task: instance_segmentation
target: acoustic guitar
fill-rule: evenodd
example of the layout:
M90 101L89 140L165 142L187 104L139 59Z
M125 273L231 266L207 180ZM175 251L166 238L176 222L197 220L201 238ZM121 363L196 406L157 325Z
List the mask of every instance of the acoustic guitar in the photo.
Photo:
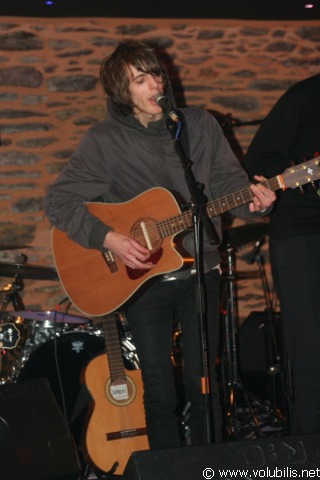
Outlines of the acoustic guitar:
M147 436L143 400L143 386L140 370L126 370L124 365L117 323L117 314L102 319L106 343L106 354L97 355L86 367L84 373L84 382L92 397L94 406L88 424L85 436L85 448L91 463L104 472L111 472L117 474L122 474L131 454L135 451L148 450L149 446Z
M86 249L68 238L67 234L53 227L52 232L52 247L55 264L63 288L74 305L87 315L101 316L121 309L146 282L157 276L188 267L193 263L193 259L182 251L179 242L179 234L192 228L192 209L181 211L176 198L165 188L152 188L127 202L115 204L92 202L86 203L88 210L105 223L112 226L116 232L132 237L151 251L151 259L156 265L152 270L132 270L121 263L110 251L105 253L95 249ZM282 174L261 183L274 192L279 189L294 188L318 180L320 176L319 162L320 156L303 163L286 169ZM248 187L207 203L205 212L212 218L253 200L252 188Z

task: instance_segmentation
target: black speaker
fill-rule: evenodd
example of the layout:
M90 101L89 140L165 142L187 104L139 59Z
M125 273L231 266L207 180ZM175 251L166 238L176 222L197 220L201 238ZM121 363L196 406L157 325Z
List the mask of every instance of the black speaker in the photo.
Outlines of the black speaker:
M239 328L238 336L239 366L242 372L257 373L266 373L272 360L272 352L275 344L278 351L282 349L280 314L274 312L270 320L266 312L252 311Z
M125 469L122 480L182 480L209 479L216 480L230 478L298 478L304 470L306 476L314 476L320 465L320 435L310 435L308 436L300 436L269 438L254 440L233 441L228 443L173 449L134 452L131 456Z
M18 383L0 385L0 480L71 480L79 478L79 466L72 437L48 383L44 378Z
M277 398L279 405L283 403L284 388L282 375L277 375L276 372L281 373L283 366L283 360L284 356L281 329L281 318L279 313L274 312L270 319L267 312L253 311L245 320L240 327L237 333L239 369L240 378L244 386L250 391L265 401ZM276 357L280 356L280 362Z

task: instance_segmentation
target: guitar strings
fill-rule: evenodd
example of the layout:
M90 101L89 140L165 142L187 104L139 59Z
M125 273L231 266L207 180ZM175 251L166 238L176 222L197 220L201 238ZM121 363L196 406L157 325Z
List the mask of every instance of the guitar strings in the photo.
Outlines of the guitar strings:
M151 240L162 238L178 233L191 227L192 225L192 208L167 219L156 222L152 225L148 226L148 233ZM228 194L224 197L209 202L206 206L210 218L217 216L238 206L243 205L249 202L253 199L253 193L250 186L235 193ZM307 162L294 167L290 170L290 175L294 174L296 178L295 185L298 186L312 181L311 177L314 172L310 173L308 171L306 165L314 164L319 167L320 156ZM285 174L285 173L260 183L270 190L275 191L282 187L279 182ZM130 235L141 244L145 244L145 237L143 233L134 231ZM310 177L305 177L308 172ZM316 174L319 178L319 173Z

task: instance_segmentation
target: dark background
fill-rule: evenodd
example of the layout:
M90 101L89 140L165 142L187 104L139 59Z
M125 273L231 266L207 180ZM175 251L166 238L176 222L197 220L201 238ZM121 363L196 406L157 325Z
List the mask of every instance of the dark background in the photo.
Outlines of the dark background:
M52 0L53 5L47 5L45 0L0 0L0 16L60 17L90 17L149 18L215 18L271 20L312 20L320 18L320 0L309 0L315 7L311 9L305 9L308 0L185 0L94 0Z

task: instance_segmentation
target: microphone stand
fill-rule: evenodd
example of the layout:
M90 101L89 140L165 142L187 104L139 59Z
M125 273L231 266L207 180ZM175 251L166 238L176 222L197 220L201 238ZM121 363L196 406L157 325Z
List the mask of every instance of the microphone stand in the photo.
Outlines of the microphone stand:
M202 237L202 229L205 230L211 244L216 244L220 241L218 235L206 212L207 197L203 194L203 185L196 180L192 171L192 161L188 159L180 140L180 135L183 127L181 119L176 123L170 118L166 118L167 127L174 141L175 150L179 157L185 173L185 177L191 196L192 202L191 206L192 210L193 227L195 242L194 254L197 280L197 288L196 295L197 299L200 337L201 364L202 370L202 392L204 396L206 442L210 443L212 435L212 431L210 419L210 413L213 414L208 408L210 395L210 390L208 356L206 345L208 345L206 338L207 327L206 318L206 310L204 302L204 293L203 270L201 241Z

